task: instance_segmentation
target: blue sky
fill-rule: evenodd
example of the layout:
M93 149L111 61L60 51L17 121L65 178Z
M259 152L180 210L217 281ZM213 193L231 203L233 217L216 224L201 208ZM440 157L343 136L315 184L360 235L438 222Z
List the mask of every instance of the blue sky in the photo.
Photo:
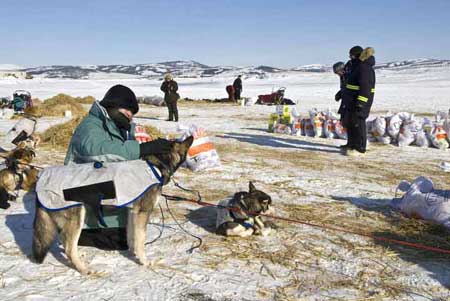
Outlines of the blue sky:
M347 59L348 48L356 44L375 47L378 62L412 58L450 58L450 0L415 1L399 0L356 1L344 0L335 1L267 0L204 0L137 1L101 0L80 1L44 0L2 0L0 6L0 63L18 64L24 66L58 64L129 64L191 59L210 65L267 65L285 67L316 63L328 64Z

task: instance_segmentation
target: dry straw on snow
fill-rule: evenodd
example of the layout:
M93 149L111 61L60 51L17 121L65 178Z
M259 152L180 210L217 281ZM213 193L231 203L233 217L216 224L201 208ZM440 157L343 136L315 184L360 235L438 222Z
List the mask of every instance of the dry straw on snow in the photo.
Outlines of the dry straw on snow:
M91 96L83 97L74 97L64 94L59 94L51 98L47 99L42 103L36 103L33 107L26 110L26 113L39 117L44 116L63 116L66 111L71 111L73 116L82 116L86 114L86 110L83 108L82 104L92 104L95 100L95 98Z
M71 138L76 128L82 120L82 117L76 117L65 123L53 126L46 130L42 135L42 147L50 147L54 149L67 150Z
M62 150L67 150L71 138L76 128L82 120L84 116L78 116L65 123L53 126L46 130L42 135L42 146L44 147ZM153 139L164 136L163 133L156 128L151 126L144 126L147 132L151 135Z

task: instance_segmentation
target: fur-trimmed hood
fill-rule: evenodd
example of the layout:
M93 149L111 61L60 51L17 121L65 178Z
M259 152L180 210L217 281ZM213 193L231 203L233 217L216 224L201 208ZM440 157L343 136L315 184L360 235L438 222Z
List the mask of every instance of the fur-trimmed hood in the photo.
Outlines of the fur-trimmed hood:
M368 47L364 49L359 58L362 62L368 63L369 65L374 66L375 64L375 60L374 56L375 52L374 48L370 47Z
M359 58L362 61L368 60L367 59L375 54L375 52L374 48L370 47L368 47L364 49Z

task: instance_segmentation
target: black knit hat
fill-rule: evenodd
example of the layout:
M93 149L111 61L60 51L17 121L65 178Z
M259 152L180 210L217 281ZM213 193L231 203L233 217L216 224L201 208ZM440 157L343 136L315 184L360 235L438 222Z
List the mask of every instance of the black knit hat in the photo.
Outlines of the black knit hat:
M100 103L103 107L108 108L122 108L130 110L134 114L138 113L139 108L137 99L133 91L129 88L125 86L121 85L115 85L108 90L103 99Z
M363 48L360 46L356 46L352 47L349 51L349 53L351 56L355 56L356 58L360 58L359 57L363 51Z

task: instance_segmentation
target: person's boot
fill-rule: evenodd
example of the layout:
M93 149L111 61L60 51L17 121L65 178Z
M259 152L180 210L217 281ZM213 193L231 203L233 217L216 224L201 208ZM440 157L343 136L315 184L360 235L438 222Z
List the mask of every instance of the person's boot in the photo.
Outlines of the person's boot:
M367 154L366 153L365 151L361 151L356 149L350 149L346 151L345 155L351 157L363 157Z

